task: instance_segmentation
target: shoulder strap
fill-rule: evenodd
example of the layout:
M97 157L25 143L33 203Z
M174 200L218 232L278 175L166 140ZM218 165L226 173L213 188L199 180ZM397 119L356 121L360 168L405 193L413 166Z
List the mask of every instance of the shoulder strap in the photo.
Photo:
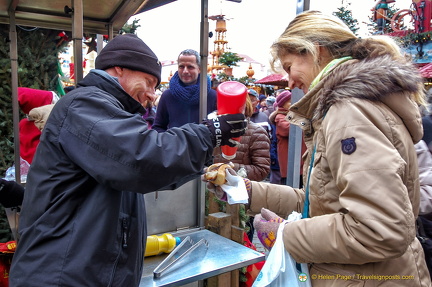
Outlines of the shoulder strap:
M316 145L315 143L314 147L310 162L309 169L307 177L307 181L305 191L304 208L303 206L302 218L308 218L309 216L309 196L310 182L310 178L314 162L314 158L316 150Z

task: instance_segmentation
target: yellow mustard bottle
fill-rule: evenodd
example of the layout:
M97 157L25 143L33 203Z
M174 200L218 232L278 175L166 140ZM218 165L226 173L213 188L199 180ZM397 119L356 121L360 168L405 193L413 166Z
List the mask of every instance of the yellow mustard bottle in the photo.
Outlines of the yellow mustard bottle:
M146 246L145 253L144 257L157 255L161 253L170 253L181 241L179 237L175 237L171 234L169 233L165 233L161 235L153 235L147 236Z

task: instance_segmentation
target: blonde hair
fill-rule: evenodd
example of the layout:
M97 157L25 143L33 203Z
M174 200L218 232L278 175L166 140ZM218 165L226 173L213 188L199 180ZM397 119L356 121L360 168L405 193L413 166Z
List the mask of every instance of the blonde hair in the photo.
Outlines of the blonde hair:
M249 96L247 94L246 99L245 110L244 114L246 118L250 118L253 115L254 111L252 103Z
M391 38L385 35L373 36L363 39L357 37L338 17L323 14L319 11L306 11L297 15L275 42L271 46L271 59L270 64L273 71L277 72L281 69L279 59L287 54L306 55L312 55L317 69L320 63L319 58L318 47L323 47L327 49L333 59L349 56L355 59L373 58L385 55L389 55L394 60L409 64L411 62L404 56L396 42ZM424 103L424 95L417 94L412 97L419 103Z

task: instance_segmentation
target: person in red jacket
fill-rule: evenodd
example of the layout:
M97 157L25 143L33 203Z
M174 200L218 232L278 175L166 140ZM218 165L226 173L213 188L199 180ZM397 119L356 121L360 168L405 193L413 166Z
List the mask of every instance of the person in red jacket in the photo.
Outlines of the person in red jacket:
M32 109L43 106L55 103L58 99L58 97L55 93L51 91L41 90L23 87L18 87L18 100L21 110L28 116L19 122L20 153L21 158L25 160L31 165L38 144L40 140L41 132L35 125L33 121L29 119L28 115Z
M289 109L291 105L291 91L285 90L277 96L275 104L276 109L270 116L270 121L275 124L276 128L277 146L277 152L279 165L280 169L281 179L281 184L286 184L287 175L289 134L290 130L290 122L286 118ZM306 147L303 140L302 143L302 154L306 151ZM302 167L303 163L302 161L300 173L302 177ZM302 178L300 178L300 187L302 187Z

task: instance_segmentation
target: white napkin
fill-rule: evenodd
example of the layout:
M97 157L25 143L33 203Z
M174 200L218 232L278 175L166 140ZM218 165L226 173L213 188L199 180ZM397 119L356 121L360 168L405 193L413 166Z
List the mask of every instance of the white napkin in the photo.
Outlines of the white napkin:
M226 180L227 182L225 184L221 185L222 190L227 194L227 200L229 204L236 204L240 203L247 204L248 202L248 195L246 187L243 178L237 175L233 175L227 171L229 170L227 168L226 171Z
M288 217L286 221L289 222L291 222L299 220L302 218L302 214L295 211L292 211L292 212Z

